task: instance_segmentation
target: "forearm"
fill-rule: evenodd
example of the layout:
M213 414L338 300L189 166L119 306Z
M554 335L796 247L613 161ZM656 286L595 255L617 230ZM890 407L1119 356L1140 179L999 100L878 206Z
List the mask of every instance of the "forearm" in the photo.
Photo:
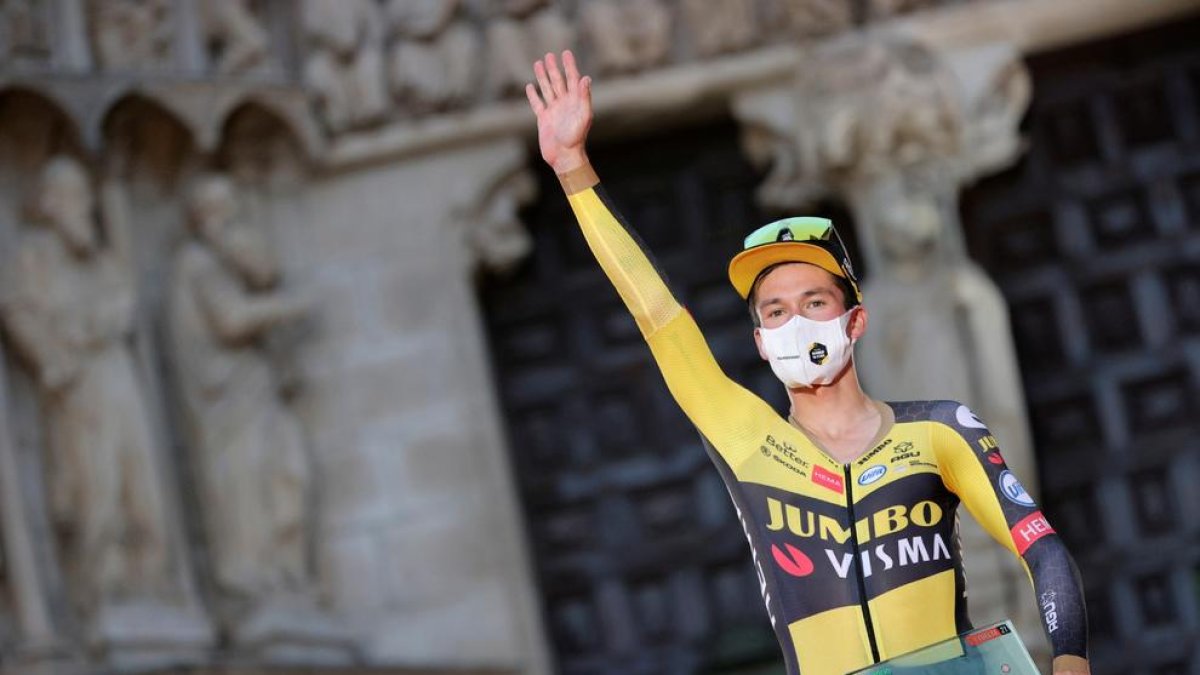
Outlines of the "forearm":
M1078 570L1065 546L1056 534L1039 539L1025 554L1024 558L1029 570L1041 619L1055 657L1055 672L1075 672L1081 664L1086 666L1087 648L1087 624L1085 602Z
M643 335L648 338L678 315L682 308L636 235L610 204L591 165L586 163L558 175L584 236L597 261L633 316Z

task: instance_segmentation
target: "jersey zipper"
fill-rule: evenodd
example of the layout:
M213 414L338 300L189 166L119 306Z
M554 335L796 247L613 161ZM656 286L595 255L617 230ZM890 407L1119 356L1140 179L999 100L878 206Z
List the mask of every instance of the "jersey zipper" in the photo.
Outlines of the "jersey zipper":
M878 663L880 658L867 598L865 579L863 575L861 554L856 529L857 520L855 516L850 464L843 465L849 515L849 527L854 561L854 565L860 600L860 606L865 623L867 635L871 651L873 663Z

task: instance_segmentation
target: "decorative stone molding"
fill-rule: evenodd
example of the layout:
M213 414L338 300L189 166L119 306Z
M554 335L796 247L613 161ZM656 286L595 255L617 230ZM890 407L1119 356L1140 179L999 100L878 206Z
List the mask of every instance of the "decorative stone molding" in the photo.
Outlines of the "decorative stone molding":
M518 215L519 208L533 200L537 193L537 183L528 167L528 158L522 146L514 140L497 151L505 153L507 158L492 178L477 185L472 197L450 210L451 227L461 228L463 242L469 254L470 267L496 274L508 273L532 251L533 241Z

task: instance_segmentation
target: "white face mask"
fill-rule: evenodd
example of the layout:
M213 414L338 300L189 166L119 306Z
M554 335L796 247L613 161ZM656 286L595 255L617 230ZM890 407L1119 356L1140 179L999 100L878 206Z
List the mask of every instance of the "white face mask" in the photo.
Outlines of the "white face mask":
M775 375L789 388L804 388L831 383L851 359L853 342L847 334L847 327L854 310L852 308L837 318L824 321L815 321L795 314L787 323L775 328L759 328L763 350L767 355L770 365Z

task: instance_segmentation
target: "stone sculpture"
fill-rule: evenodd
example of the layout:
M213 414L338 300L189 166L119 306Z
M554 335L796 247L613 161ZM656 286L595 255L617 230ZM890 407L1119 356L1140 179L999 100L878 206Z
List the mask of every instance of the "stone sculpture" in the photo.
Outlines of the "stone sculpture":
M103 238L92 219L94 203L89 178L78 161L58 156L45 166L34 209L42 227L22 232L15 259L6 266L1 316L14 346L30 367L43 401L47 441L51 514L63 541L63 556L76 606L86 615L95 616L107 605L170 596L176 587L171 571L163 492L144 397L129 344L134 319L135 291L128 237L119 218L107 221Z
M380 10L374 0L305 0L303 7L304 34L309 47L304 78L315 94L326 123L335 132L374 123L382 119L387 110L383 47L384 27Z
M192 237L183 245L175 260L169 293L169 326L199 483L203 513L218 588L230 595L261 599L275 592L300 590L310 579L308 548L311 542L311 470L298 420L280 398L275 375L261 346L267 332L277 325L304 317L308 301L278 288L279 268L259 231L236 223L236 197L229 179L213 175L195 184L187 206Z
M616 73L634 71L660 64L667 56L671 46L672 13L658 0L600 0L583 4L580 15L581 27L588 39L589 53L596 71L602 73Z
M393 96L409 110L418 114L462 104L477 88L480 42L477 32L464 22L453 22L461 0L391 0L385 10L392 33L396 38L389 52L389 85Z
M214 70L221 75L241 74L262 64L267 55L268 37L265 29L244 0L206 0L197 4L204 36L215 54Z
M725 52L736 51L747 46L760 35L753 0L683 0L681 7L683 20L688 27L695 51L702 56L709 56Z
M88 4L90 30L95 57L102 67L113 69L142 68L166 65L170 60L174 26L169 2L165 0L91 0Z
M557 52L571 47L575 38L575 31L559 9L552 6L541 9L546 0L490 0L493 11L497 16L487 23L486 36L487 81L492 95L505 96L523 91L524 85L528 81L530 64L550 50Z

